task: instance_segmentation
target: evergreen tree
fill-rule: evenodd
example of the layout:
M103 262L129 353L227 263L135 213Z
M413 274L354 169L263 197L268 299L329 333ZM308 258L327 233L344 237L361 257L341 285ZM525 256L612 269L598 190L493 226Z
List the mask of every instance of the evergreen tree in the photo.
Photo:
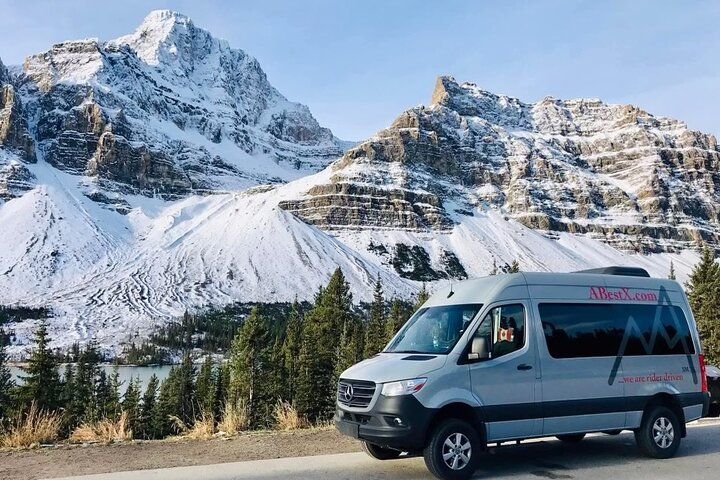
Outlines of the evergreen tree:
M117 420L120 413L120 389L123 383L119 379L119 369L118 365L115 365L109 381L108 390L107 401L105 406L105 410L107 418L114 421Z
M337 341L352 316L352 296L342 271L338 268L333 274L326 288L320 290L316 296L315 307L305 316L301 349L298 364L299 368L296 403L298 410L312 421L329 418L334 411L336 384L335 371L340 348Z
M413 311L409 309L409 306L398 299L394 298L391 302L390 309L386 326L386 331L385 344L387 344L404 325L407 320Z
M498 268L496 260L493 257L493 265L492 269L489 274L489 275L493 276L498 274Z
M144 394L142 398L142 404L138 421L138 428L136 437L145 439L156 438L155 432L153 428L153 424L156 417L157 394L159 382L157 377L154 373L149 380Z
M242 327L233 341L231 346L229 363L231 371L231 397L233 401L240 399L244 401L248 411L248 422L251 428L266 426L270 420L273 403L275 399L271 377L272 371L271 367L272 341L266 317L262 315L258 307L254 307L245 320Z
M39 409L53 411L59 409L60 383L57 361L49 347L49 340L47 329L47 321L42 319L35 333L35 340L36 346L32 352L27 366L22 368L25 375L21 377L23 382L19 390L19 397L21 408L26 409L34 401Z
M60 405L65 409L64 420L65 426L68 430L72 430L77 424L78 417L76 412L74 411L75 399L75 383L74 370L71 364L66 365L61 385Z
M517 260L513 260L513 261L508 267L507 265L506 272L509 273L519 273L520 271L520 266Z
M385 302L381 280L379 274L376 280L372 304L370 310L370 318L367 329L364 348L364 358L368 358L376 354L382 350L386 344L386 321Z
M340 347L337 362L335 368L335 378L339 378L342 372L354 364L362 360L365 351L364 342L367 335L363 328L362 320L354 316L347 320L340 338Z
M215 401L215 375L212 358L211 356L207 356L199 371L196 382L196 396L198 403L199 413L213 414Z
M135 379L130 379L121 403L122 409L127 414L127 422L128 428L132 431L134 435L138 435L140 430L139 426L141 413L140 408L140 381L138 377Z
M283 391L284 396L290 403L294 403L297 388L298 376L299 372L298 367L302 337L302 318L298 302L296 298L293 304L286 328L286 332L282 347L283 375L285 380Z
M196 415L196 411L195 407L196 403L195 389L195 385L194 381L196 372L188 353L183 358L179 367L176 382L176 389L174 392L175 398L174 402L179 408L177 416L187 425L193 425Z
M695 318L702 343L703 349L707 362L713 364L719 364L720 358L720 267L715 260L714 252L705 245L699 263L695 266L686 285L688 300Z
M676 280L676 275L673 261L671 259L669 272L668 279L675 280Z
M214 399L213 413L216 419L221 419L224 412L225 405L228 399L228 393L230 381L230 368L226 363L222 363L218 366L217 373L215 380Z
M85 349L80 352L76 368L76 372L74 380L74 394L71 409L75 420L79 423L88 423L93 421L99 419L99 412L103 409L97 406L95 402L96 385L95 380L98 373L99 356L94 345L90 344Z
M162 382L159 389L159 393L156 406L154 410L154 416L152 419L152 431L155 438L161 438L166 436L173 432L171 416L178 416L180 409L176 402L177 398L176 392L177 388L177 373L178 367L173 366L167 376Z
M110 387L110 383L104 368L99 368L95 383L95 400L98 418L108 418L108 413L107 408L111 398Z
M9 369L7 368L6 361L5 346L2 340L2 332L0 329L0 427L2 424L3 420L9 416L11 404L10 406L11 391L14 387L14 383L11 379L11 375Z
M415 305L413 310L416 311L421 308L424 303L429 299L430 295L426 287L426 284L423 282L421 289L418 293L416 299Z

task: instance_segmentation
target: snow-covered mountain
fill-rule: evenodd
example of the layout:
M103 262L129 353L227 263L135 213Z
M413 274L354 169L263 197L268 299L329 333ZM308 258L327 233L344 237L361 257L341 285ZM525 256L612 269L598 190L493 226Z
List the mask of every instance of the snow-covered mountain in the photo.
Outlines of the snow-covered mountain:
M24 66L0 70L0 304L49 305L55 313L51 328L59 346L92 338L109 347L151 332L158 324L183 314L184 309L242 301L286 301L311 298L338 265L345 271L356 299L369 301L373 279L380 274L390 295L410 296L423 281L435 284L488 273L492 267L518 260L523 269L566 271L610 264L638 265L658 276L666 276L672 259L682 279L694 264L701 240L718 245L718 192L720 151L713 136L692 131L679 121L655 117L633 106L603 104L598 100L544 100L531 105L440 76L430 104L404 111L391 126L351 149L318 124L306 107L286 101L269 83L255 60L196 27L183 15L162 11L151 13L135 33L106 43L90 40L63 43L27 59ZM11 351L20 352L34 322L13 326L20 342Z

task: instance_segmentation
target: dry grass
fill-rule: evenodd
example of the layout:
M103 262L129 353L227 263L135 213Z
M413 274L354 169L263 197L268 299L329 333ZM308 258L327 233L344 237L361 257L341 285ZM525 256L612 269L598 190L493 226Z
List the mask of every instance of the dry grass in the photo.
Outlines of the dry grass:
M274 416L276 429L284 431L296 430L308 427L308 422L302 417L298 413L294 406L293 406L287 401L278 400L274 408L273 414Z
M216 432L215 425L214 415L203 412L198 419L196 419L193 425L189 426L181 419L176 416L171 416L170 418L176 430L183 439L208 439L213 437Z
M69 441L75 443L110 443L120 441L129 441L133 437L132 432L128 427L128 417L127 412L122 412L119 419L116 421L105 419L89 424L85 424L81 425L74 430L70 436Z
M9 427L6 431L0 432L0 447L7 448L28 448L36 446L40 444L54 442L57 438L61 427L62 419L60 414L55 412L48 412L37 408L34 401L26 415L20 415Z
M248 423L248 419L247 408L244 401L240 400L234 402L227 402L224 409L223 416L217 427L219 432L221 432L227 435L235 435L247 429Z

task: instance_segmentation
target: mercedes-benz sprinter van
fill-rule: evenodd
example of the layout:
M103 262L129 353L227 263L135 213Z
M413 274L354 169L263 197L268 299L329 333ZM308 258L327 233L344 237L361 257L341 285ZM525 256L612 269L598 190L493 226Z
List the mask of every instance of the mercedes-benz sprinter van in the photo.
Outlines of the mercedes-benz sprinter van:
M519 273L468 280L440 289L418 310L381 353L344 371L338 383L335 423L340 432L362 440L365 451L377 459L395 459L403 452L423 454L428 470L441 479L465 479L471 476L488 444L553 435L565 442L579 442L587 432L618 433L626 428L634 431L638 447L649 456L663 459L674 455L686 433L685 424L706 414L709 403L703 358L696 325L681 286L673 280L651 278L643 269L612 267L575 273Z

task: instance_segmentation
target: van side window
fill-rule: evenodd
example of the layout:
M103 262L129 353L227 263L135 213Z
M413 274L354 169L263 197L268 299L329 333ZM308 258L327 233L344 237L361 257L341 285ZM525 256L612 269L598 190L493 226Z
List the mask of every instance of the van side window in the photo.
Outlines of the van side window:
M492 358L497 358L520 349L524 346L525 340L525 313L523 305L519 304L505 305L493 308L484 318L474 335L476 337L485 337L491 346Z
M652 355L694 354L694 346L685 315L679 306L663 305L617 304L566 304L542 303L538 306L548 351L555 358L602 357Z

